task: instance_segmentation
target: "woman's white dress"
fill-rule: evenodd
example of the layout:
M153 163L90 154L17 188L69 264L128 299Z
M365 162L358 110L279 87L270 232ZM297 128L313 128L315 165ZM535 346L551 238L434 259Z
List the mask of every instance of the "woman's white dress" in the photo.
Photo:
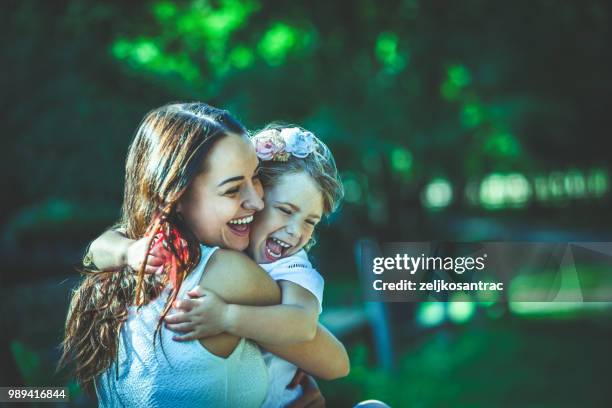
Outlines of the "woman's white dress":
M96 379L96 389L100 407L234 407L260 407L266 396L268 384L267 370L260 350L254 343L243 338L229 357L223 358L210 353L198 341L178 342L172 340L173 332L161 326L161 343L158 336L153 347L153 334L170 291L168 287L159 297L138 310L135 306L130 308L127 321L121 328L118 361ZM187 298L186 292L195 287L199 283L207 263L216 248L201 246L201 261L185 280L176 299Z

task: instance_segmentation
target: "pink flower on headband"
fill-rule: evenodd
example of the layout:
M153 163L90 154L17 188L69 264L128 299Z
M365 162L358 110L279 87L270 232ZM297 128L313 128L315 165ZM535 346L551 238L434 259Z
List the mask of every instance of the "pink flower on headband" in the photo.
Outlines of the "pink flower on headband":
M258 134L254 139L255 147L257 156L262 160L267 161L273 159L276 154L283 151L286 146L284 140L280 136L278 130L271 129Z
M280 131L280 135L286 144L286 151L299 158L304 158L316 150L316 142L313 134L308 131L303 131L296 127L292 128L285 128Z
M303 131L295 126L294 128L272 129L266 130L254 136L252 140L255 146L257 156L262 160L266 161L270 160L275 161L287 161L291 155L300 158L304 158L317 149L317 143L315 137L311 132Z

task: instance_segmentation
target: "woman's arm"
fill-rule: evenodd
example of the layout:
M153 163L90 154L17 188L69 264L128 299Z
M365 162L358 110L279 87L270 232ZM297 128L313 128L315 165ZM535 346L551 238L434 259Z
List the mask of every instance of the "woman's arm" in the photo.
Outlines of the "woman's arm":
M205 270L199 284L202 289L212 291L222 298L225 302L263 306L277 304L281 301L280 287L268 275L268 274L244 254L231 250L217 249L206 264ZM225 333L199 340L202 345L212 353L224 357L229 356L239 342L240 337ZM200 304L198 299L183 299L175 301L175 307L185 310L188 317L192 315L192 309Z

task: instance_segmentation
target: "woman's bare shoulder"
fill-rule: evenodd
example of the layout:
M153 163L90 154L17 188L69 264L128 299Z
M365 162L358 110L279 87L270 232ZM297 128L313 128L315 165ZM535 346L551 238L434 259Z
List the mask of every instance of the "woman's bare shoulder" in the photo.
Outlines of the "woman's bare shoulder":
M212 255L206 265L200 284L204 288L212 290L220 295L227 301L233 303L256 304L276 304L280 302L280 290L278 286L260 266L243 253L236 251L224 249L218 249Z
M256 280L259 278L266 278L267 275L263 269L247 256L241 252L225 249L217 249L211 256L206 265L205 274L213 275L221 274L227 280Z

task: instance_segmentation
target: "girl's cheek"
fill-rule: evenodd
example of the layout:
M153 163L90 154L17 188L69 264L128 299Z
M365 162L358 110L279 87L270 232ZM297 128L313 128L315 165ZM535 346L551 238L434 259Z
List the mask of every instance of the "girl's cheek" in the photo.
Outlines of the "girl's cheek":
M314 227L309 227L309 231L305 234L305 237L306 243L311 239L314 233L315 229Z

